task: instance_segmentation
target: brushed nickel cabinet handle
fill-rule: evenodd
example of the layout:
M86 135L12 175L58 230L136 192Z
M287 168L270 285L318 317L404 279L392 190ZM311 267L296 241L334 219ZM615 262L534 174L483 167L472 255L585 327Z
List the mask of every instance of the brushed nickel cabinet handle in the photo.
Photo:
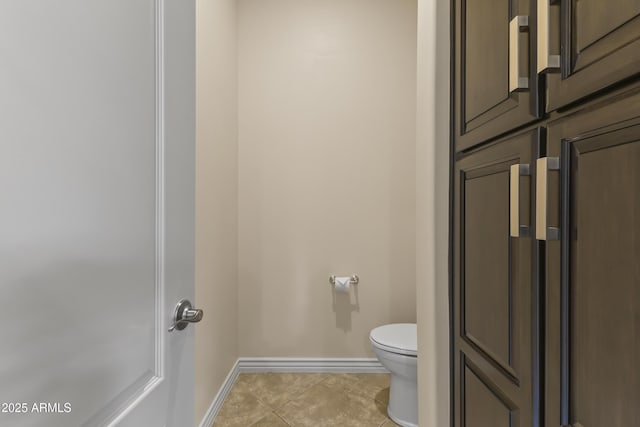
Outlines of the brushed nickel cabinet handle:
M515 237L528 237L530 234L530 226L520 224L520 212L519 208L520 196L520 176L530 176L530 164L515 164L510 166L510 236Z
M555 157L546 157L537 159L536 168L537 166L536 187L536 239L541 240L559 240L559 227L548 227L548 172L551 170L559 170L559 158Z
M550 55L550 8L552 4L559 4L560 0L537 0L537 69L538 73L542 73L552 71L558 71L560 68L560 55Z
M509 29L509 91L512 92L525 90L529 88L529 82L528 73L525 66L523 71L520 66L520 54L521 56L519 45L520 32L528 31L529 27L528 16L524 15L515 16L510 22Z

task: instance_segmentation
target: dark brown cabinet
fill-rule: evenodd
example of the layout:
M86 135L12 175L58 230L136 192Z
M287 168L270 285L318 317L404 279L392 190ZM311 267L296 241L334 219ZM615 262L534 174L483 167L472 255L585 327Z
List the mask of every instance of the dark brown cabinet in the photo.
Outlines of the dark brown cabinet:
M559 228L558 240L546 241L546 382L546 426L623 427L640 425L640 123L640 95L633 94L609 105L576 115L549 127L547 157L559 159L560 170L548 172L556 177L549 185L555 191L548 196L549 226Z
M457 29L455 40L455 100L456 112L455 116L456 150L460 151L534 120L538 117L538 78L534 68L535 41L530 23L531 7L530 0L456 0L455 24ZM510 91L510 42L517 43L519 55L518 67L512 67L511 71L527 79L527 89ZM517 16L527 16L527 25L522 27L510 41L510 22Z
M640 426L640 0L454 0L452 125L451 253L452 427L622 427Z
M492 140L540 119L545 119L546 114L582 101L618 84L632 81L640 76L640 0L454 0L453 24L455 29L452 52L454 56L454 138L456 151L465 151L476 145ZM514 27L514 20L521 23Z
M563 54L558 72L549 73L547 77L547 101L546 111L552 111L606 88L611 85L637 75L640 71L640 0L572 0L559 2L550 8L561 8L561 16L559 40ZM551 22L551 26L557 26L558 22ZM548 15L554 15L551 10ZM554 40L548 42L553 45Z
M531 221L534 209L531 199L532 179L530 169L539 153L541 130L536 129L470 154L456 164L454 190L457 209L455 217L455 265L454 316L455 426L527 426L533 423L533 397L538 387L534 373L534 340L536 336L538 292L532 274L537 243L531 236ZM519 216L516 233L510 230L510 219ZM517 238L510 234L521 234Z

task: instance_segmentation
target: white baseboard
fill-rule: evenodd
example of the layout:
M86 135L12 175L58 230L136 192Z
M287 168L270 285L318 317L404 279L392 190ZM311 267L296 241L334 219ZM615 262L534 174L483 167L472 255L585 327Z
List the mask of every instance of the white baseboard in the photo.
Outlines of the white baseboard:
M240 373L265 373L269 372L282 373L389 373L376 358L239 358L230 371L200 424L199 427L211 427L226 398Z
M239 373L258 373L265 372L288 373L389 373L376 358L239 358Z
M199 426L200 427L211 427L226 398L237 379L239 372L239 359L234 364L211 404Z

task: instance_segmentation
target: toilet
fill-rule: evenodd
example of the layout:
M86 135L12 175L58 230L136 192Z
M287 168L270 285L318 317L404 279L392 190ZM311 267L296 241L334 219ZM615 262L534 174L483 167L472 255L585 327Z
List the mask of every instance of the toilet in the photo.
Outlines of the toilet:
M404 427L418 427L417 372L417 324L403 323L384 325L373 329L370 334L370 340L375 354L380 362L391 374L389 402L387 409L388 416L396 423Z

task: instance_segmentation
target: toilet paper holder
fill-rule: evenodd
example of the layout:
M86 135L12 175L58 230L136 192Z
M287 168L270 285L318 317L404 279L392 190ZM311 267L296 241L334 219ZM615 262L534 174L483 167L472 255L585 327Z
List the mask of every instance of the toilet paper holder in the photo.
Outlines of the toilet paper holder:
M355 285L359 284L359 279L358 275L354 274L355 275L352 275L350 279L350 283L351 285ZM336 275L331 275L329 278L329 282L331 285L335 285L335 283Z

